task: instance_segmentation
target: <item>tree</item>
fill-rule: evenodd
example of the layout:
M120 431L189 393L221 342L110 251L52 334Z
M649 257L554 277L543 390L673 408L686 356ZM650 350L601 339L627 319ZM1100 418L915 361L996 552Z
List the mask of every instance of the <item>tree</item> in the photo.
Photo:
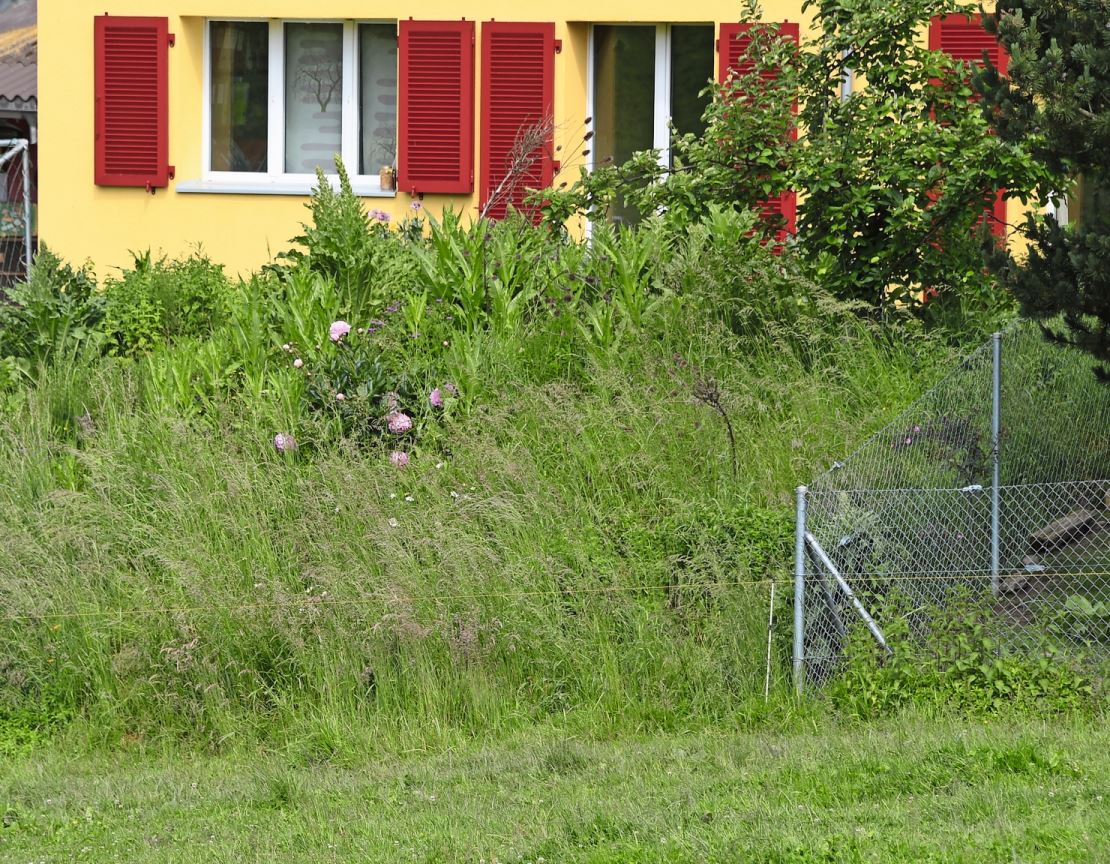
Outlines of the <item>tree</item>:
M976 88L984 94L984 106L1003 141L1020 144L1059 179L1039 184L1041 199L1072 197L1074 222L1063 227L1054 217L1031 213L1022 228L1031 243L1023 259L1001 249L991 256L992 268L1017 297L1025 313L1043 321L1059 316L1063 324L1045 323L1048 336L1084 349L1102 362L1096 372L1105 380L1110 380L1110 246L1110 2L1106 0L999 0L995 14L983 18L988 29L996 33L1011 57L1005 78L989 67L975 79Z
M932 17L957 10L955 0L806 0L819 36L800 44L778 37L776 25L762 24L760 7L750 4L743 17L752 24L748 71L713 89L705 135L678 137L672 146L673 164L661 168L656 154L640 154L624 166L609 166L584 177L557 202L575 198L597 218L617 189L645 213L666 211L668 218L685 219L715 202L760 209L762 202L788 188L799 191L797 249L821 284L843 299L861 301L880 311L896 306L934 314L953 304L993 307L1008 302L984 267L980 223L998 188L1023 201L1047 171L1022 148L991 133L991 122L978 103L969 66L924 46L923 35ZM841 85L845 59L863 83L843 99ZM781 225L764 226L770 239Z

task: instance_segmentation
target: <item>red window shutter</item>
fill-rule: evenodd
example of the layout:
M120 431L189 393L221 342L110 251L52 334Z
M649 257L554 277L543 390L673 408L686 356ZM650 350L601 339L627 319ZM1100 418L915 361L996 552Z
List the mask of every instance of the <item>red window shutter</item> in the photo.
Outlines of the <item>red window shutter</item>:
M95 184L106 186L144 187L149 190L166 186L174 171L168 160L168 50L174 41L168 30L168 18L99 16L94 19Z
M946 52L951 57L982 68L984 53L1000 74L1006 74L1008 63L1008 55L994 35L987 32L982 25L981 14L967 15L954 14L943 16L935 16L931 19L929 33L929 49ZM997 190L993 204L983 212L991 214L991 232L998 237L1005 237L1007 203L1003 197L1004 190Z
M749 33L754 25L747 23L722 23L720 29L719 46L719 81L724 84L729 74L742 75L751 71L752 63L747 57L751 39ZM778 25L781 36L798 44L800 33L799 24L791 22L784 22ZM774 73L769 70L763 74L767 78L772 78Z
M399 118L398 184L400 189L413 193L470 193L473 189L474 38L475 30L473 21L430 22L432 21L400 21L399 36Z
M482 100L480 133L483 210L493 195L495 199L486 214L492 219L504 218L510 204L518 211L525 212L524 200L529 190L547 188L553 180L553 129L548 131L547 140L533 151L521 176L507 179L512 158L512 151L520 133L528 128L552 119L555 42L555 25L551 23L516 23L487 21L482 26ZM534 212L531 217L538 218L540 213Z
M721 23L718 48L719 56L718 74L720 83L725 83L731 75L743 75L752 72L753 64L747 57L751 39L749 33L754 25L743 23ZM784 229L778 232L776 240L781 243L787 235L796 233L796 192L787 191L761 203L761 212L765 220L769 220L781 216L784 223ZM798 23L784 22L777 26L782 37L798 43L800 35ZM774 70L765 70L763 78L769 80L775 78Z

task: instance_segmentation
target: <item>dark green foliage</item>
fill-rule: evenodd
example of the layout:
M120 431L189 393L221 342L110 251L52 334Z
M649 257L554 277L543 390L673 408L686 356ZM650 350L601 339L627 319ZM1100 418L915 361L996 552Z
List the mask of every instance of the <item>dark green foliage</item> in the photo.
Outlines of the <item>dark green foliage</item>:
M922 609L896 599L888 599L888 611L901 608L903 615L887 614L882 619L892 623L885 635L895 649L891 656L880 650L864 627L856 627L851 634L845 669L840 672L827 690L833 705L855 717L877 717L907 705L938 710L958 710L976 713L997 713L1016 709L1066 713L1089 710L1096 704L1095 685L1075 660L1059 652L1049 630L1028 630L1021 648L1006 647L998 632L1006 624L988 601L949 596L943 608ZM924 628L916 632L910 622L925 621Z
M960 328L970 319L1001 319L1010 313L1010 302L983 268L982 242L974 226L1000 187L1021 201L1048 175L1018 144L994 136L968 82L971 69L941 53L927 50L919 38L932 16L955 10L951 0L812 0L806 4L821 35L799 47L779 37L774 25L757 28L750 51L754 68L722 87L713 85L705 135L679 137L672 148L673 167L665 170L654 152L641 153L623 165L603 166L568 188L545 191L549 220L560 220L575 209L600 218L618 193L646 214L664 210L667 222L681 226L701 216L712 203L759 210L762 201L790 188L800 192L796 247L810 277L833 295L888 314L896 309L916 311L935 325ZM867 83L842 99L841 84L845 51L856 76ZM770 241L783 226L764 220L752 229ZM743 18L755 24L764 17L756 5L747 6Z
M224 322L230 288L221 265L213 263L201 253L179 260L167 262L165 258L154 259L149 251L134 256L134 267L105 282L103 330L111 353L132 356L144 354L163 342L207 335Z
M1062 314L1065 326L1051 328L1051 337L1074 345L1105 362L1110 362L1110 161L1110 9L1105 0L1000 0L995 14L986 17L987 27L997 34L1010 55L1006 78L989 69L975 81L1003 141L1027 148L1052 175L1038 187L1042 200L1072 192L1072 225L1063 228L1052 218L1031 212L1023 229L1031 244L1024 260L999 250L991 259L992 267L1020 301L1025 314L1042 320ZM1101 377L1110 377L1110 368L1102 366Z
M400 240L414 241L422 235L422 221L418 215L404 222L396 236L391 232L388 215L380 211L366 212L361 199L353 193L348 174L341 160L336 158L339 189L334 188L321 169L317 170L317 185L307 206L311 214L311 222L302 226L305 232L292 240L299 246L278 257L291 266L302 266L335 282L351 315L379 314L385 305L417 285L418 264L416 249Z
M43 244L38 253L29 282L20 284L8 290L6 302L0 301L0 358L10 358L28 373L41 362L51 360L57 355L72 356L86 347L97 348L103 339L98 329L103 315L103 298L97 291L96 279L89 264L77 270L64 262Z

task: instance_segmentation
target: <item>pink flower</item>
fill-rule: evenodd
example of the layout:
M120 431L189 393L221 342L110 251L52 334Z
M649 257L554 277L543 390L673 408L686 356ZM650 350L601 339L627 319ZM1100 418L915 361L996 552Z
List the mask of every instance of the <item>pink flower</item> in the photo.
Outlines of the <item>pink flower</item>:
M403 470L409 463L409 457L407 453L400 451L395 451L390 454L390 462L396 467Z
M291 452L297 450L297 443L293 435L285 433L278 433L273 440L273 444L278 453L282 453Z
M400 435L410 431L413 425L411 418L402 412L397 411L390 415L388 419L388 429L394 434Z
M414 211L418 211L421 210L423 206L421 202L417 200L413 200L409 207Z
M303 360L300 358L296 358L293 363L294 368L299 369L303 367Z
M437 387L430 392L429 401L432 406L436 408L442 408L444 403L442 394L440 388Z
M340 402L345 401L346 397L345 396L342 392L338 392L335 397L336 401Z
M342 320L337 320L330 325L329 331L329 335L332 342L338 342L351 331L351 326L346 322Z

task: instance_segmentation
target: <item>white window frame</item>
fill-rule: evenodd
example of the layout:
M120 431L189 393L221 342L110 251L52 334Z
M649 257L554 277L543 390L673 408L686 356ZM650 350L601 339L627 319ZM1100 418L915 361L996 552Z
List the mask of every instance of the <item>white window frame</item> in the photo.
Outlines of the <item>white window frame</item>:
M397 24L397 20L212 17L204 20L202 70L201 179L176 184L178 192L222 192L242 194L277 194L308 195L317 182L315 174L285 172L285 25L290 24L342 24L343 42L340 155L348 169L354 192L363 197L395 197L395 190L381 190L380 174L358 174L361 161L359 133L360 87L358 28L360 24ZM267 172L244 172L216 171L211 169L211 50L210 25L214 22L264 22L268 24L269 43L268 63ZM333 185L339 184L334 168L326 173Z

